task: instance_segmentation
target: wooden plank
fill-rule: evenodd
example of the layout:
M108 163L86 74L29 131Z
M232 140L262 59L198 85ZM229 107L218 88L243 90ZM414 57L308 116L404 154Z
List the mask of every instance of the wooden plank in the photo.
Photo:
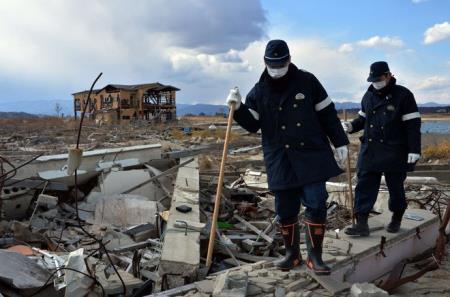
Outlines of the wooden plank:
M234 216L235 220L236 219L247 227L269 243L273 243L273 238L272 238L265 234L265 233L254 226L238 215L236 213Z

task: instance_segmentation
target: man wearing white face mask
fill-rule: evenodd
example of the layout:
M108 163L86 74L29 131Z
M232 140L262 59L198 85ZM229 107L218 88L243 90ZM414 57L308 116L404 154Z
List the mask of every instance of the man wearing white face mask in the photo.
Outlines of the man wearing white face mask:
M282 40L272 40L267 44L264 57L266 67L261 76L259 81L247 95L245 103L241 103L237 89L232 89L227 100L228 106L234 102L236 110L234 118L243 128L254 133L261 129L264 156L270 189L274 192L276 211L286 250L285 258L276 264L281 270L288 270L302 263L299 244L300 238L298 216L301 203L305 206L306 237L308 253L307 266L318 274L330 274L330 269L322 260L322 249L327 211L326 202L328 195L325 184L328 179L342 173L335 160L329 141L329 139L336 149L338 161L342 162L346 160L348 139L342 127L333 103L316 77L307 71L300 70L291 62L288 45Z
M367 81L372 83L363 97L359 117L351 122L343 122L345 132L354 133L364 129L364 135L360 138L362 143L358 161L358 181L355 191L355 211L357 224L344 232L349 235L364 236L369 236L368 217L376 201L379 189L382 174L384 174L389 193L389 208L393 213L391 221L386 228L387 232L394 233L399 231L403 215L407 207L404 188L404 182L407 171L412 171L420 156L421 149L420 116L413 94L406 88L396 84L396 80L392 75L386 62L381 61L371 64L370 73Z

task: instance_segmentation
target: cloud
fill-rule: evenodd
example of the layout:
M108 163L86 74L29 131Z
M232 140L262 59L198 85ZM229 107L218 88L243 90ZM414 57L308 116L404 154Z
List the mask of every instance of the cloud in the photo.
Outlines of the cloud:
M398 83L405 86L411 90L414 94L416 101L422 103L431 101L444 104L450 104L450 76L446 75L427 75L422 73L412 72L409 69L403 68L401 69L397 69L396 73L398 73Z
M411 0L412 3L417 4L427 2L430 0Z
M216 71L219 77L225 72L248 71L249 66L239 57L239 52L245 49L252 42L266 38L266 14L258 0L241 1L237 0L224 1L216 0L155 0L151 1L137 0L132 3L116 0L106 1L70 0L66 1L48 0L25 1L17 0L0 6L0 15L2 19L0 29L0 77L4 81L14 81L21 85L27 85L28 94L23 90L16 92L34 99L42 98L37 89L33 93L32 86L39 85L46 89L53 89L55 94L59 94L63 89L69 98L71 93L88 86L92 78L101 71L105 73L98 85L109 83L134 83L159 81L178 85L190 80L183 76L188 72L199 72L196 78L209 81L206 76Z
M354 51L354 48L352 44L350 43L345 43L343 44L339 47L338 51L342 53L349 53Z
M30 1L16 0L0 7L1 24L0 29L0 86L2 90L0 101L14 100L71 99L70 93L88 88L95 76L101 71L105 74L98 83L99 87L109 83L131 84L158 81L179 87L181 91L176 95L179 103L207 103L222 104L231 86L239 85L243 94L249 91L258 80L264 68L263 57L265 45L269 38L279 38L284 36L267 36L267 19L259 1L186 0L182 1L162 0L125 2L116 0L105 1L71 0L40 0ZM333 99L337 101L360 101L368 85L365 80L370 62L363 59L358 49L372 47L391 50L400 49L404 50L402 41L397 37L381 37L375 36L362 42L343 43L338 49L327 40L319 38L286 38L289 44L293 61L298 67L308 70L317 76ZM446 89L427 88L419 85L423 80L423 74L406 77L408 85L418 86L417 91L421 94L445 98ZM407 69L403 72L409 75L413 71Z
M433 76L425 78L421 83L419 83L416 88L419 90L424 90L428 91L429 90L441 90L443 89L450 88L450 77L448 76Z
M444 22L439 24L435 24L434 26L427 29L424 34L424 43L426 44L430 44L444 40L450 38L450 23L448 22Z
M398 37L380 36L377 35L369 38L365 40L361 40L357 42L357 45L364 47L371 48L395 49L399 49L404 47L405 46L403 41Z

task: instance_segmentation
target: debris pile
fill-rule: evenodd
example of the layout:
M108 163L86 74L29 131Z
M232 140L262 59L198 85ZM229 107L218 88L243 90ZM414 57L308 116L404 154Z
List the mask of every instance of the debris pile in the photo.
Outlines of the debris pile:
M350 239L341 231L352 222L347 185L342 177L328 182L328 221L323 250L325 262L334 268L331 276L320 277L306 270L304 265L287 272L277 270L274 264L285 252L275 213L274 195L268 189L261 149L256 137L248 137L234 143L226 168L214 247L213 264L206 268L205 263L217 188L219 159L215 153L221 146L216 137L188 135L170 149L146 138L170 139L177 129L155 135L151 132L143 133L140 140L127 140L126 135L113 130L108 135L88 130L83 132L89 141L93 139L108 143L110 147L89 146L85 142L82 164L73 175L68 174L68 155L61 150L58 155L29 155L17 147L4 146L12 140L1 138L1 144L9 157L16 148L19 158L1 157L0 163L0 296L134 296L310 296L367 296L386 296L387 292L411 294L406 288L426 293L437 293L430 285L438 279L448 279L449 264L445 242L449 230L442 225L450 196L450 186L440 183L434 178L408 177L406 189L409 206L400 235L388 235L383 228L389 217L387 188L382 186L377 203L369 221L372 234L368 239ZM415 283L407 283L394 292L404 281L396 272L400 268L405 275L426 275ZM305 231L302 225L300 240L302 256L306 258ZM444 248L436 252L434 247L444 233ZM439 288L442 292L449 292L444 280ZM217 123L212 131L221 130ZM302 222L303 209L298 216Z

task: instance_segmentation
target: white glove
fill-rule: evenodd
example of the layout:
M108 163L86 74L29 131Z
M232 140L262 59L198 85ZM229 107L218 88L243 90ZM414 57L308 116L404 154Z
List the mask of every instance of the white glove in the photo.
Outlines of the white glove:
M408 155L408 161L406 162L411 163L416 163L420 158L420 154L410 153Z
M337 161L342 164L346 161L348 154L348 150L347 146L343 146L336 148L337 160Z
M235 110L239 109L239 108L241 104L241 96L238 87L234 87L234 88L230 90L229 94L226 100L226 103L230 109L232 104L235 104Z
M349 122L342 122L342 126L345 132L347 133L351 133L353 129L352 124Z

